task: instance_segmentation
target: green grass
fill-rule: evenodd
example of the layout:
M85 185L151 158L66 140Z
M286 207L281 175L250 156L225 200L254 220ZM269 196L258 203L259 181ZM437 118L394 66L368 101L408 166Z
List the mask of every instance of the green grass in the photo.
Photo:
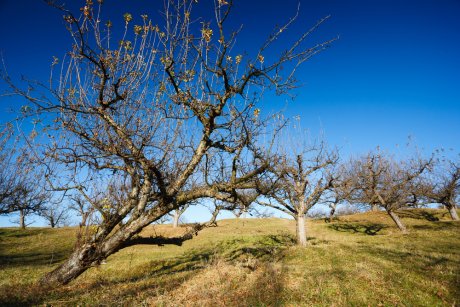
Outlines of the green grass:
M40 276L54 267L68 255L75 241L76 228L19 230L14 228L0 229L0 305L82 305L239 306L457 306L460 302L460 223L449 221L445 210L411 210L400 212L411 233L403 236L383 212L359 214L343 217L328 224L321 220L309 221L307 230L309 246L302 249L294 245L294 221L279 219L244 219L219 221L219 227L204 230L197 237L181 246L153 246L141 245L127 248L108 258L107 264L92 268L69 285L47 292L34 284ZM168 225L148 226L143 235L160 234L174 236L184 230L174 230Z

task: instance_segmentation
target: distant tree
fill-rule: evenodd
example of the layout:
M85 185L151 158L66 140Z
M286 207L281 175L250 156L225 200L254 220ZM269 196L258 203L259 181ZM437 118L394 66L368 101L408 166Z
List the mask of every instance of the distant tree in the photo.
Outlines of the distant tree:
M356 204L368 204L372 206L378 206L384 209L403 233L408 233L407 229L397 214L397 210L403 208L416 205L419 199L418 192L419 187L418 184L422 174L427 171L428 166L432 163L432 160L426 160L416 157L412 157L405 160L396 160L381 151L371 152L365 156L355 160L350 164L351 170L349 173L354 186L354 190L349 199L350 202Z
M11 141L12 133L12 127L9 125L5 125L0 131L0 214L8 214L14 211L12 205L15 195L20 188L18 175L14 160L15 152L12 147Z
M253 56L229 53L234 48L238 31L227 31L226 23L232 8L232 1L216 1L212 16L216 19L211 23L192 14L195 1L181 0L166 0L161 22L158 26L145 15L136 26L134 17L128 13L124 14L125 32L117 37L110 21L103 22L99 16L104 16L100 10L105 4L88 0L79 17L61 7L72 41L72 48L62 62L61 75L50 79L49 91L53 97L42 93L38 94L33 90L49 86L32 84L23 90L5 77L15 92L29 101L30 113L41 114L50 124L43 136L48 140L43 162L60 163L57 171L46 175L55 190L77 189L100 217L92 232L71 254L68 259L41 279L41 285L66 284L122 248L138 243L164 244L168 241L163 238L140 239L137 235L143 228L167 215L182 204L205 198L227 201L235 197L235 191L254 188L256 178L266 171L267 165L262 158L266 150L257 144L258 137L263 131L265 122L261 117L257 103L263 93L270 89L281 95L295 87L295 70L304 62L328 46L331 40L312 46L305 46L306 39L326 18L320 21L291 44L283 43L287 48L277 56L272 55L273 46L293 24L295 17L275 30ZM203 175L199 170L207 158L221 155L231 169L229 180L221 181L219 177ZM92 187L102 187L111 181L121 181L126 189L121 201L112 202L110 197L92 199Z
M173 228L177 228L179 225L180 218L183 214L188 208L190 205L190 203L188 203L178 208L173 211Z
M45 183L43 177L43 171L37 164L29 147L27 146L20 146L18 140L11 140L13 135L11 126L7 126L0 134L0 214L6 214L19 213L19 219L13 222L18 223L20 228L25 229L28 224L25 217L38 213L49 200L51 193L45 190Z
M38 186L33 182L27 181L22 181L20 187L15 191L14 197L11 201L10 206L10 212L19 212L19 218L18 223L20 228L25 229L28 224L26 222L26 217L35 214L39 215L41 211L48 202L50 198L49 193L45 191L42 187Z
M443 160L439 160L431 167L422 180L421 188L419 192L422 196L426 198L426 202L431 203L435 203L443 205L448 210L452 220L458 221L459 219L457 212L457 204L460 200L460 163L445 159Z
M53 202L51 202L46 205L42 207L38 213L38 215L45 219L50 227L53 228L62 226L66 226L69 220L70 216L68 211L69 209L61 204Z

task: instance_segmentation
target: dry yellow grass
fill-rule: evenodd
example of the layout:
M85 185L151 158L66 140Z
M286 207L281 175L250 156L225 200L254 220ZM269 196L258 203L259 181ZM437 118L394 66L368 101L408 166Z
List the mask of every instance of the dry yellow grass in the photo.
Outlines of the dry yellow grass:
M78 305L241 306L367 306L452 306L460 303L460 223L450 222L444 210L410 210L401 213L411 232L407 235L401 235L384 213L367 213L343 217L332 223L317 220L308 222L309 248L294 247L294 222L282 219L244 219L219 221L219 227L206 229L182 246L136 246L125 249L107 259L107 264L89 270L70 285L47 292L33 285L42 274L52 268L69 253L73 244L75 229L32 229L24 231L16 229L0 229L0 305L35 305L49 304L55 306ZM160 234L174 237L184 230L173 230L170 225L149 226L141 235Z

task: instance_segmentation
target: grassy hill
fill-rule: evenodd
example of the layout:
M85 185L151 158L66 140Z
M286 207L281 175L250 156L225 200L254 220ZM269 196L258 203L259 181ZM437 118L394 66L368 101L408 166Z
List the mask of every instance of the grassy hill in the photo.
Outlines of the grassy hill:
M106 264L91 269L71 284L47 293L33 284L40 276L54 267L68 255L75 241L76 228L19 230L14 228L0 229L0 305L121 305L254 306L287 306L353 306L456 306L460 304L460 223L449 221L445 210L407 210L400 213L411 232L407 235L401 235L387 215L382 212L359 214L342 217L337 221L326 223L322 220L308 221L309 248L294 247L294 221L282 219L247 219L219 221L219 227L204 230L197 237L181 246L153 246L141 245L127 248L108 258ZM180 234L181 229L173 230L170 225L149 226L142 235L161 234L171 236Z

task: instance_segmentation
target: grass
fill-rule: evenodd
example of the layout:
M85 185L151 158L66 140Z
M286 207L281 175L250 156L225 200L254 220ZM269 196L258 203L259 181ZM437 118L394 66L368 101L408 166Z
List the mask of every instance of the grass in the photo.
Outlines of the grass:
M411 232L407 235L401 235L388 216L382 212L358 214L344 217L330 223L319 220L309 221L307 230L309 246L305 249L294 245L294 222L286 219L244 219L219 221L219 227L206 229L195 238L181 246L153 246L141 245L127 248L108 258L106 264L89 270L69 285L47 292L34 285L40 276L54 267L70 253L75 239L76 228L19 230L14 228L0 229L0 305L47 305L58 306L71 305L248 306L454 306L460 303L460 223L449 221L446 210L405 210L400 214ZM148 226L143 235L160 234L174 236L184 230L173 230L170 225Z

